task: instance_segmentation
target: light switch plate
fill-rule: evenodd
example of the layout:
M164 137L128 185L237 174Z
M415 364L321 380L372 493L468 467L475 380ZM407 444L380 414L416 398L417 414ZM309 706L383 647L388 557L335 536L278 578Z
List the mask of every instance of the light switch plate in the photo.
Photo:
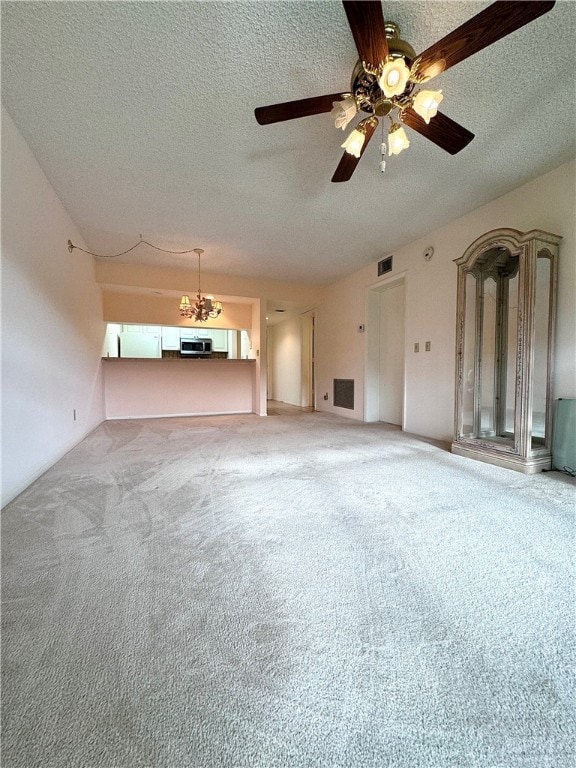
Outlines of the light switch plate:
M425 344L425 351L431 351L431 343L430 341L426 341Z
M417 353L419 352L419 343L414 343L414 352Z

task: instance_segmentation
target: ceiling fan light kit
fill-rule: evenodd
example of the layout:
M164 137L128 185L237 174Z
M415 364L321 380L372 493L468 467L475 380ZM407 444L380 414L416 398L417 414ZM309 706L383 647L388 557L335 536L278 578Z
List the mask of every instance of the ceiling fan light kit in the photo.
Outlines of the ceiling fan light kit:
M330 114L335 122L335 127L345 130L351 120L354 118L358 111L356 101L353 95L347 94L343 100L333 102L333 108Z
M365 112L370 116L361 120L342 145L344 154L332 178L332 182L342 182L350 179L379 122L379 118L388 116L391 124L388 133L389 155L396 155L411 144L401 123L416 131L450 154L457 154L471 142L475 135L437 110L444 97L441 90L420 90L418 86L548 12L555 6L555 0L499 0L486 8L417 56L410 44L400 38L399 28L395 23L384 21L381 0L343 0L343 5L359 56L351 78L351 92L318 97L257 108L254 115L260 124L268 124L331 111L336 127L344 130L358 112ZM382 141L380 170L384 172L386 166Z
M406 133L401 125L397 123L392 123L389 133L389 146L388 150L390 155L396 155L410 146L410 142Z
M347 138L341 146L351 155L359 159L366 141L366 138L371 127L376 128L378 121L372 116L361 121Z
M404 93L410 77L410 71L403 58L395 58L389 55L385 64L379 68L381 70L378 79L378 85L388 100L396 96L400 96Z
M412 107L416 113L422 117L427 124L429 124L431 118L436 116L439 105L443 99L442 91L437 91L421 90L415 96L412 105Z

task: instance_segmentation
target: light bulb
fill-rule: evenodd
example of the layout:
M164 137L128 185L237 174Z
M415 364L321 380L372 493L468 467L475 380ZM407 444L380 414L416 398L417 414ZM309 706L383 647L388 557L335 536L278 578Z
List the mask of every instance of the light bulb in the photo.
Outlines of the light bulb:
M391 126L389 134L389 155L396 155L405 149L409 147L410 142L402 126L396 123Z
M386 63L378 80L378 83L385 96L388 98L402 94L405 89L410 76L410 71L402 58L395 58Z
M354 129L341 146L348 153L359 159L365 140L365 134L357 129Z
M417 93L413 101L413 109L419 116L423 118L426 123L429 124L431 118L437 114L438 107L443 98L442 91L436 91L422 90Z

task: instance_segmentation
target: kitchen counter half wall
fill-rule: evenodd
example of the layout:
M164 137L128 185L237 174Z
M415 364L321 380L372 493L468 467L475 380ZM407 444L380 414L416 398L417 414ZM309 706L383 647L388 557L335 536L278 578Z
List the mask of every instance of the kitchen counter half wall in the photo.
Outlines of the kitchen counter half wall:
M255 360L187 359L103 358L103 375L106 419L117 419L249 413L254 412Z

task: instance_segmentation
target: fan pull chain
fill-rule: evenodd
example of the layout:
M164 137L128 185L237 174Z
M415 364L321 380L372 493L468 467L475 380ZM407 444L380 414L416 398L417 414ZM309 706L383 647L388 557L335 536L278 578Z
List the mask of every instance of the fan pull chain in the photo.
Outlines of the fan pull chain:
M380 151L381 155L380 168L381 173L384 173L386 169L386 162L385 158L387 153L387 148L386 144L384 140L384 127L382 124Z

